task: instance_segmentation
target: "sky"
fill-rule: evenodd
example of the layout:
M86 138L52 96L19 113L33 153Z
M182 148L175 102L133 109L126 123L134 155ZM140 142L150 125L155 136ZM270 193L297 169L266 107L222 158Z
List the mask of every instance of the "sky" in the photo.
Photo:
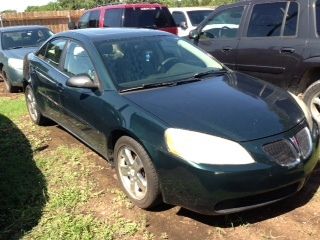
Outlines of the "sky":
M21 12L23 11L29 6L37 6L44 5L53 0L0 0L0 12L6 10L10 9L11 10L18 10L16 11Z

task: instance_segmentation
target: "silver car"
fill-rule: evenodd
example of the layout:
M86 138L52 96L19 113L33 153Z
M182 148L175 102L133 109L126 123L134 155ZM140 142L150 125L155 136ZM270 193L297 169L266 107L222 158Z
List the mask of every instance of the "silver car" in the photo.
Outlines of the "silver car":
M15 92L22 88L23 74L23 59L26 54L36 50L46 40L54 34L47 28L43 26L15 26L13 27L8 27L0 28L0 78L4 81L6 88L8 92Z

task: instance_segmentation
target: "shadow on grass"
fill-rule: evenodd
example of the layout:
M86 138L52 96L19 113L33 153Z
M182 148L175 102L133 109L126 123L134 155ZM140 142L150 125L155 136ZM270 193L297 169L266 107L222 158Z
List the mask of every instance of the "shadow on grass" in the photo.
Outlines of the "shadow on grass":
M47 195L46 182L41 172L37 167L33 159L33 154L31 146L27 138L10 119L0 114L0 239L19 239L28 231L37 225L41 217L43 208L46 201Z
M272 218L276 217L289 212L295 209L303 206L309 202L315 195L320 185L320 165L318 164L313 173L304 187L301 191L286 199L273 204L243 212L222 216L208 216L199 214L188 210L183 208L179 209L178 215L190 218L208 225L216 227L226 228L235 227L246 224L250 223L251 224L263 221Z

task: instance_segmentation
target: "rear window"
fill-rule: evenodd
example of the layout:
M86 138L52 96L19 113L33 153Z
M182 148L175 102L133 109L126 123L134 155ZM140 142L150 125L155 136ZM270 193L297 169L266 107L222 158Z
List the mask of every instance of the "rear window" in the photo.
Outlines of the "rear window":
M159 28L174 27L176 26L174 21L168 9L166 8L127 8L125 9L124 18L124 27L131 27L152 28Z
M199 25L201 21L202 22L212 11L210 10L197 10L195 11L188 11L187 13L191 22L192 25L195 26Z

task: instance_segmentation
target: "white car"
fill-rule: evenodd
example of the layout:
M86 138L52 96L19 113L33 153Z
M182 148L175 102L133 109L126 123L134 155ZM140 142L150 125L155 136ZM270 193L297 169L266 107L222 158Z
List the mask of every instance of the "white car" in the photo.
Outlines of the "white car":
M188 36L189 32L197 27L197 25L209 15L214 9L215 8L205 7L184 7L182 8L169 8L170 11L178 27L178 36L185 37L183 36Z

